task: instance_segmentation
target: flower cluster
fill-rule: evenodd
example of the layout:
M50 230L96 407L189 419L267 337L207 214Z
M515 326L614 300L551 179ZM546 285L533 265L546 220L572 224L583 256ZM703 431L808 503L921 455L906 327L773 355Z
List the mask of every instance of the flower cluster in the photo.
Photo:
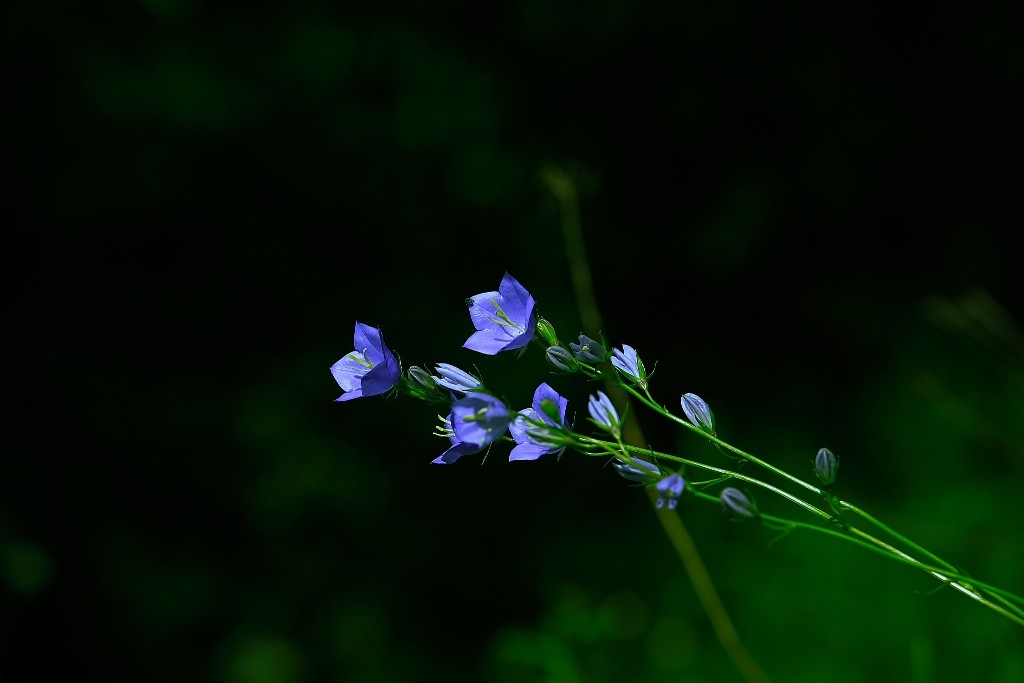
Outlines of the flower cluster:
M657 507L674 510L687 486L681 472L664 471L655 459L638 458L622 441L623 418L608 394L600 390L590 395L587 407L590 423L612 440L608 441L577 434L566 415L569 401L545 381L536 386L530 406L514 412L508 402L487 388L482 378L447 362L437 363L431 371L415 365L404 374L397 356L385 345L381 330L362 323L356 323L353 350L330 367L343 393L337 401L399 392L425 400L449 405L436 434L448 440L448 448L430 462L434 464L453 464L463 457L487 451L498 441L511 443L508 461L534 461L546 455L560 456L570 447L588 455L607 455L618 474L630 481L657 488ZM552 368L563 373L578 373L633 391L648 392L650 374L635 348L627 344L609 350L604 341L580 334L576 341L563 346L550 322L538 316L535 300L519 281L506 272L496 290L471 296L465 301L475 330L462 346L489 356L512 350L522 353L532 341L541 345ZM684 416L700 431L714 436L714 417L707 403L689 392L680 398Z

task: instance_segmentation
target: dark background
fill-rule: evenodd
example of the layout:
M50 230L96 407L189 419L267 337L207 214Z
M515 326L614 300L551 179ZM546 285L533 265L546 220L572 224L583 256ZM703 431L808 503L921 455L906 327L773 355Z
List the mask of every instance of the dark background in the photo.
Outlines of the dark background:
M329 366L351 349L354 321L377 325L405 365L447 362L478 370L519 408L542 379L556 384L581 422L589 387L549 375L540 355L484 357L460 348L472 330L463 299L496 287L506 269L526 285L565 340L580 331L556 203L540 172L553 164L578 178L583 225L607 337L658 365L652 392L670 408L689 390L710 402L726 440L804 478L819 446L841 455L840 493L979 578L1021 593L1020 487L1024 480L1024 284L1020 272L1023 41L1006 3L901 13L856 5L596 2L222 3L151 1L35 4L7 12L4 35L14 76L6 93L7 146L8 426L0 488L0 680L216 681L254 683L325 681L738 681L644 496L597 461L575 456L508 465L501 450L443 468L428 465L446 444L432 435L438 408L403 398L339 402ZM715 507L688 500L679 509L748 648L774 681L1019 681L1024 675L1022 628L904 567L838 541L797 534L772 545L768 529L729 523ZM690 436L637 411L651 445L723 463ZM790 507L761 495L765 510L797 517Z

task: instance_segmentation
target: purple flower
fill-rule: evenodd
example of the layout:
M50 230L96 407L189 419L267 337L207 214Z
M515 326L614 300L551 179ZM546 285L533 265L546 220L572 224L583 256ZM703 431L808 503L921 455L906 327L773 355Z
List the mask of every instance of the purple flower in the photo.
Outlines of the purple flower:
M456 391L467 393L478 387L482 384L480 380L474 376L452 365L445 363L439 363L434 367L439 376L432 376L437 385Z
M432 464L451 464L458 460L461 456L480 452L487 447L507 429L512 418L510 411L503 402L490 394L478 393L469 393L463 397L453 401L451 411L445 421L447 426L441 429L452 444L445 452L432 461Z
M385 346L379 329L358 322L355 324L354 345L355 349L332 365L330 369L332 374L344 393L335 401L345 401L364 396L371 396L385 393L397 383L401 375L401 367L394 354Z
M477 331L467 339L463 347L489 355L496 355L499 351L513 350L523 347L534 338L537 324L537 316L534 310L535 302L532 296L522 285L506 272L496 292L492 291L475 295L467 300L472 321Z
M680 474L676 473L658 481L656 487L660 495L656 503L657 508L665 507L666 501L669 510L675 509L679 498L683 492L685 487L685 481Z
M646 388L647 384L647 375L643 364L633 347L624 344L622 350L613 348L611 361L613 366L621 372L626 377L640 385L641 387Z
M566 428L565 415L568 400L558 394L546 383L542 383L535 391L532 407L521 410L516 418L509 426L509 431L518 445L511 450L509 457L509 461L522 460L535 460L544 454L560 453L566 449L566 443L560 433ZM529 422L526 418L549 425L551 429Z

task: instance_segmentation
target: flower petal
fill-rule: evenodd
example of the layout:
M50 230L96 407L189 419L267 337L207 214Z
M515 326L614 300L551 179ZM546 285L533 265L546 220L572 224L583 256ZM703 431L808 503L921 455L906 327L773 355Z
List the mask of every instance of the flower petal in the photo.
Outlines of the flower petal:
M364 353L369 361L375 365L383 361L385 356L384 349L385 349L379 329L357 322L355 326L354 343L356 351Z
M478 453L483 450L483 447L468 443L461 442L457 442L435 459L431 461L431 464L451 464L455 462L464 455L468 455Z
M528 442L522 443L513 448L509 455L509 461L530 460L535 460L548 453L553 451L547 447Z
M472 350L488 355L495 355L506 348L509 343L509 339L505 338L497 339L494 330L481 330L471 335L463 345L463 347Z
M493 319L497 317L497 313L494 302L500 300L500 294L495 291L491 291L472 296L466 301L469 305L469 311L474 327L478 330L491 329L495 324Z

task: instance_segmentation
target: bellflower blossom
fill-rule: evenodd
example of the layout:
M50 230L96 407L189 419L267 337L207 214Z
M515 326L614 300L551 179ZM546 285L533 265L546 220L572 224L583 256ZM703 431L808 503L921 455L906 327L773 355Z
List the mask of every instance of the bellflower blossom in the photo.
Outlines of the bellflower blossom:
M555 432L566 429L565 414L568 400L560 395L546 383L542 383L535 391L532 407L519 411L519 415L509 426L509 431L518 445L510 452L509 461L524 460L535 460L544 454L559 453L565 450L566 445L559 445L546 438L551 433L543 427L527 422L526 418L542 422L552 427Z
M473 392L453 401L450 413L444 421L447 426L441 429L452 444L446 451L432 461L432 464L451 464L458 460L461 456L478 453L486 448L508 428L512 416L507 406L499 399L489 394Z
M655 505L659 508L665 507L666 503L669 510L675 509L679 498L683 492L685 487L685 481L680 474L676 473L660 480L655 486L660 495Z
M394 354L385 346L379 329L357 322L355 326L354 341L355 350L349 353L331 366L330 371L344 393L334 401L348 401L359 397L378 395L387 392L399 381L401 374L401 367Z
M480 386L482 383L478 378L452 365L445 363L439 363L434 367L439 376L432 376L437 385L459 392L467 393Z
M497 291L481 293L466 300L472 321L477 331L469 337L463 347L489 355L495 355L499 352L518 349L529 343L535 336L537 324L534 298L518 281L506 272Z

